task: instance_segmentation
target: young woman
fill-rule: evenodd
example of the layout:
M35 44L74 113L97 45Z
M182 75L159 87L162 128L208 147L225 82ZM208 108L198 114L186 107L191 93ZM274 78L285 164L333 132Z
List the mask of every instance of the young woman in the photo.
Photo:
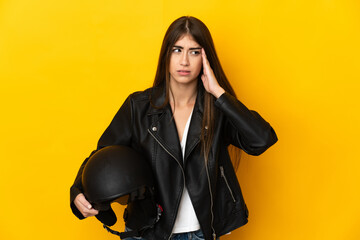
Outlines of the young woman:
M215 239L247 223L248 211L227 148L232 145L252 155L258 155L262 153L277 141L277 137L273 129L257 112L248 110L237 98L222 69L209 31L203 22L193 17L181 17L173 22L167 30L162 45L154 83L152 88L129 95L98 142L98 149L111 145L125 145L143 153L150 163L156 180L156 199L163 208L163 214L153 228L146 231L142 239L152 240L167 239ZM93 209L82 193L81 176L86 159L80 169L71 190L71 206L74 213L80 219L98 214L97 210Z

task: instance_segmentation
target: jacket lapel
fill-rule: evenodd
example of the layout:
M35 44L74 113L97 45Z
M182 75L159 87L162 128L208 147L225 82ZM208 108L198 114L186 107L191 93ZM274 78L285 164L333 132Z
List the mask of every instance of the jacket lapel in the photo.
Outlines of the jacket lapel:
M199 83L198 89L198 93L193 111L193 113L190 124L186 142L185 155L184 161L186 164L186 161L188 157L200 141L202 127L203 111L203 107L204 91L203 86Z
M148 130L151 134L161 146L166 151L182 166L190 154L200 141L203 111L203 97L204 91L203 86L199 83L199 88L189 128L186 143L184 162L183 160L179 138L176 126L172 114L171 108L169 104L162 108L151 107L149 110L148 115L152 117L152 124ZM164 103L165 97L165 88L161 87L154 87L151 96L152 101L155 106L160 106Z
M151 124L148 130L150 133L161 146L164 150L168 152L182 167L183 163L180 143L175 122L173 118L171 108L169 104L168 104L162 108L157 108L154 106L162 106L165 100L165 88L160 86L154 88L151 94L151 98L153 105L149 110L148 115L151 116Z

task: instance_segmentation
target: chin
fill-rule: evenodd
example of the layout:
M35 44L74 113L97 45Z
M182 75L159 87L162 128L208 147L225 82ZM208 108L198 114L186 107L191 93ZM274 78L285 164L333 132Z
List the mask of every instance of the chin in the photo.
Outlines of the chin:
M190 80L188 79L183 79L185 80L179 79L181 80L175 80L177 83L182 84L190 84L194 82L197 82L197 79Z

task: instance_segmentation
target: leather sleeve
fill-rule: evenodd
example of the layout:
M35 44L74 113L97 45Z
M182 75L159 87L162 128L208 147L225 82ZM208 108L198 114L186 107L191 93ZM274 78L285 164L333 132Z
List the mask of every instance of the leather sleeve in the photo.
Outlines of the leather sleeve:
M226 117L224 129L225 141L244 150L247 153L251 155L259 155L275 143L276 143L278 139L275 132L268 122L265 121L257 112L250 110L243 104L233 96L225 92L215 102L215 104Z
M84 219L84 218L80 211L76 207L73 201L78 194L83 192L81 178L82 180L82 173L85 165L89 158L98 150L104 147L112 145L130 145L132 136L132 117L131 94L125 101L114 117L110 124L100 138L97 145L97 149L92 152L88 158L86 158L80 167L74 182L70 189L70 205L73 213L80 219Z

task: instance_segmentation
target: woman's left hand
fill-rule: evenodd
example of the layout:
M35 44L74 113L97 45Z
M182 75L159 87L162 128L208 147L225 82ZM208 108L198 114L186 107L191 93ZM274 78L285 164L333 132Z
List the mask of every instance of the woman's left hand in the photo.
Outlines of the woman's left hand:
M206 55L204 48L203 47L201 51L202 55L203 70L203 74L201 77L205 90L213 95L217 98L221 96L225 91L218 83L218 82L208 61Z

